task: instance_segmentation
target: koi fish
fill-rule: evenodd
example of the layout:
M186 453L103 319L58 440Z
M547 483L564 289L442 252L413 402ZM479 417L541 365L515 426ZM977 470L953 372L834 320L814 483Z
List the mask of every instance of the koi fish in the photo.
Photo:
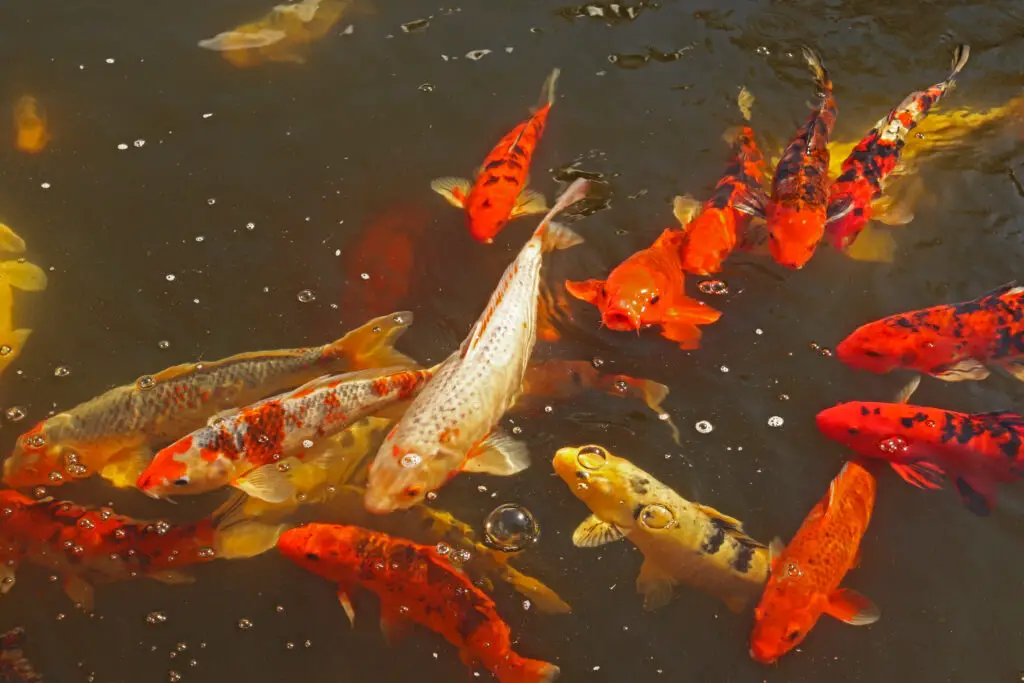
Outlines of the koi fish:
M300 0L299 2L274 6L269 13L260 19L221 33L211 38L199 41L198 45L205 49L221 52L224 59L236 67L245 68L269 62L304 64L306 60L300 48L324 37L354 3L344 0ZM349 34L353 28L349 26L344 32Z
M818 106L787 147L775 171L770 202L761 188L754 189L735 205L737 209L767 220L770 253L777 263L792 269L800 269L809 261L823 237L826 225L844 216L852 207L852 200L847 198L828 204L828 172L830 160L828 141L838 112L832 89L832 83L819 55L807 46L801 51L814 75L821 99Z
M886 317L859 327L836 347L836 355L843 362L855 368L885 374L894 369L914 370L946 381L983 380L989 376L991 366L1003 369L1024 382L1024 289L1011 282L969 301L953 304L946 304Z
M615 268L606 280L566 281L565 286L568 292L578 299L594 305L600 310L603 325L615 331L634 331L649 326L661 326L662 336L679 344L680 348L690 350L698 348L702 334L699 326L713 323L720 318L721 312L685 295L685 279L681 259L683 232L667 228L658 238L652 246L633 254Z
M176 570L215 559L238 559L256 556L274 546L283 527L244 521L231 514L179 526L160 521L142 521L116 514L109 507L93 508L48 498L36 501L12 490L0 490L0 592L5 593L14 586L16 570L24 563L37 565L62 577L64 590L71 600L91 612L94 601L94 586L142 576L170 584L188 583L195 579Z
M282 533L278 546L280 551L300 567L338 584L338 599L352 624L356 616L348 594L357 586L376 593L381 601L381 627L386 637L393 643L408 622L420 624L436 632L457 648L464 663L470 667L479 662L503 683L549 683L557 678L560 668L547 662L523 658L513 650L508 626L497 613L495 603L443 557L434 546L425 546L353 526L309 524Z
M401 312L373 319L331 344L315 347L243 353L217 361L182 364L116 388L43 421L18 438L13 454L4 462L4 482L13 487L54 486L97 473L120 487L134 486L152 458L153 446L169 443L198 428L219 411L247 404L329 373L337 373L382 366L409 366L415 363L392 347L412 321L412 313Z
M327 440L359 420L414 397L433 375L434 369L412 371L402 367L388 367L318 378L295 389L242 408L226 411L211 418L207 425L185 436L157 453L137 482L137 488L153 498L202 493L231 485L253 497L273 503L284 502L297 493L281 469L281 463L291 458L308 461L331 456L331 443Z
M574 530L572 540L576 547L597 547L625 537L635 544L645 557L637 582L637 589L644 597L644 609L652 610L663 606L671 600L674 584L683 583L721 599L732 612L740 612L758 595L769 574L768 547L744 534L741 522L710 507L688 501L673 490L627 460L617 457L600 445L559 448L553 459L553 468L570 489L594 513Z
M17 627L0 635L0 681L7 683L43 683L44 678L36 672L33 666L24 655L23 649L26 636L23 628Z
M365 502L367 510L381 515L422 501L427 493L441 486L460 471L485 472L501 475L513 475L530 465L526 447L495 429L495 425L521 394L525 373L536 341L536 315L543 253L573 246L583 241L575 232L551 220L557 213L585 196L587 180L574 181L556 203L504 273L487 306L460 347L440 364L433 379L416 398L381 446L369 470Z
M18 357L25 346L32 330L23 328L15 329L13 318L14 295L13 290L36 292L45 290L47 283L46 273L38 266L23 260L0 262L0 374ZM5 226L0 226L13 236L18 237ZM24 243L22 242L19 251L24 251ZM0 241L0 249L4 246Z
M858 564L860 542L868 526L874 505L876 485L874 477L857 462L847 462L831 484L826 494L809 513L788 546L783 549L778 538L772 544L771 573L759 604L754 611L755 621L750 642L750 655L757 661L765 664L772 663L801 643L824 613L851 625L868 625L878 620L881 611L871 601L851 589L839 587L847 572Z
M683 271L699 275L709 275L720 271L724 261L737 246L738 235L747 228L752 217L735 207L745 197L760 190L764 175L764 159L756 144L754 131L748 126L743 126L735 135L735 153L709 199L702 206L691 195L677 196L674 201L674 215L683 227L684 238L680 247ZM749 121L753 97L744 87L739 96L740 109Z
M47 129L46 117L36 98L30 95L24 95L17 100L14 106L14 121L17 150L28 153L38 153L44 150L51 137Z
M541 193L528 189L530 163L535 149L542 136L549 111L555 100L555 86L560 70L555 68L543 85L540 101L531 111L531 116L504 136L486 157L473 182L462 178L443 177L433 180L430 187L456 207L465 209L470 232L477 241L490 244L511 218L547 212L545 199Z
M970 54L969 45L960 45L954 50L952 71L945 80L926 89L912 93L877 123L864 139L853 149L843 163L839 177L832 184L829 191L829 207L850 203L851 209L828 224L826 230L829 242L837 249L844 250L851 246L874 215L872 205L883 194L882 183L897 165L909 134L943 96L954 87L956 77L966 64ZM877 218L894 225L909 222L913 217L912 213L895 214L891 212ZM891 261L892 248L878 252L879 260Z
M885 460L907 482L919 488L936 490L942 488L944 477L952 479L965 506L976 515L988 516L995 504L997 483L1009 483L1024 476L1024 416L1006 411L970 414L900 403L846 402L820 412L816 419L819 430L827 437L850 448L863 457Z

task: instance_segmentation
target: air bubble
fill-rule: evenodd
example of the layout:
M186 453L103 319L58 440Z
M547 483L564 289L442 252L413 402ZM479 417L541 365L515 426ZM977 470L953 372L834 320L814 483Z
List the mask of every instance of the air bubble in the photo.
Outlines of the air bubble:
M422 457L415 453L407 453L400 459L400 465L404 468L413 468L419 466L422 462Z
M54 370L54 377L66 377L70 375L71 371L69 367L64 365L59 365Z
M479 50L474 50L466 53L465 57L473 61L478 61L492 52L488 49L481 49Z
M504 552L517 552L536 542L539 536L539 527L532 513L527 509L519 505L508 503L500 506L493 510L486 518L484 522L484 538L487 545Z
M314 301L316 297L314 292L309 289L304 289L297 294L297 300L302 303L308 303Z
M158 348L162 350L167 350L170 346L170 342L166 340L160 340L158 343Z
M0 357L4 357L9 355L13 352L13 348L10 346L5 344L0 346Z
M599 357L595 357L591 360L591 364L594 369L598 369L602 367L605 363L603 359Z
M164 277L168 282L172 282L175 281L176 277L174 274L168 274Z
M311 448L315 445L313 441L309 439L305 439L302 443L302 446L307 449Z
M7 419L12 422L18 422L26 417L26 411L21 406L10 406L5 413Z
M705 294L716 295L724 295L730 293L727 284L721 280L704 280L699 283L698 287L701 292Z
M713 431L713 426L708 420L702 420L697 422L695 426L696 430L700 433L705 434L709 433Z
M770 416L767 422L768 426L773 427L781 427L784 423L784 419L780 416Z
M151 376L144 376L138 379L136 385L138 389L143 390L148 390L153 388L156 384L156 380Z
M252 621L246 618L242 618L238 620L237 626L241 630L248 630L252 629L254 625Z

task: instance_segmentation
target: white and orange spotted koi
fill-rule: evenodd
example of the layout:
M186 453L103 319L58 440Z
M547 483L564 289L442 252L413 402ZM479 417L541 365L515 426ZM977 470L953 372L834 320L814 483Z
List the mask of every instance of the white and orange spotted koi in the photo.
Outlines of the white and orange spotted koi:
M369 469L365 504L368 511L379 514L410 507L462 470L503 475L515 474L529 465L529 457L523 445L494 430L496 423L519 397L535 342L542 256L547 250L568 248L583 241L570 229L551 221L554 216L585 196L588 181L579 179L566 190L503 275L486 308L459 349L441 363L434 377L414 400L399 423L387 436Z

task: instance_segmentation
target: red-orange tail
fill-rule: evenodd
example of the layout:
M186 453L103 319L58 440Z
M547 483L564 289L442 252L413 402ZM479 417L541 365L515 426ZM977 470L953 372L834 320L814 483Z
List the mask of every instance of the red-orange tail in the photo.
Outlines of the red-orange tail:
M550 683L556 680L560 673L559 667L547 662L519 657L513 654L491 670L501 683Z

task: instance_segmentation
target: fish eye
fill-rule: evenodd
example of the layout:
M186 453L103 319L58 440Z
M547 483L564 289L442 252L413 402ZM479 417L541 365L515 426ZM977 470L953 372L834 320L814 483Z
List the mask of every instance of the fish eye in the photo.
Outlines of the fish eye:
M173 484L176 486L185 486L189 484L190 480L187 475L173 480Z
M800 629L791 628L786 634L785 639L789 642L794 642L800 635Z
M592 470L599 470L607 463L607 451L600 446L594 445L588 445L579 449L577 455L577 461L579 465L585 469Z
M423 486L419 485L413 485L406 488L403 492L404 495L409 498L414 498L418 496L423 490Z
M651 297L649 301L650 305L654 305L658 303L660 299L660 295L655 295Z

